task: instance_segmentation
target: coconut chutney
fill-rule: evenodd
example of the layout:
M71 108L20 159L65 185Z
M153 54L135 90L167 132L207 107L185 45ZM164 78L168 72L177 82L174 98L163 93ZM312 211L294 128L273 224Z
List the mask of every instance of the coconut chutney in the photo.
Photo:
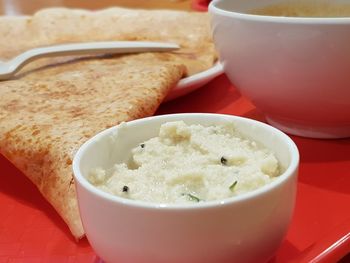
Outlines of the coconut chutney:
M158 137L152 138L136 146L132 151L132 156L129 163L115 164L109 171L98 167L90 172L88 179L91 183L103 191L126 198L156 203L188 203L224 199L254 190L272 181L280 172L278 161L272 152L261 145L244 137L236 131L233 123L205 127L201 125L188 125L182 121L164 123L160 128Z

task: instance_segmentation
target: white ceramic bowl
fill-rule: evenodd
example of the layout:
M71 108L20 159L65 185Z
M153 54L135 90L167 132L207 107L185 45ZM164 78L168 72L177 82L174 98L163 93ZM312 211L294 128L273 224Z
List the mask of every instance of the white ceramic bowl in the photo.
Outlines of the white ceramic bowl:
M98 134L86 142L78 151L73 162L73 167L81 218L88 240L98 255L107 262L136 263L187 263L264 262L270 258L278 248L284 237L291 219L295 200L297 173L299 158L297 147L290 138L280 131L266 124L244 118L226 115L210 114L177 114L151 117L128 122L126 132L118 134L118 127L113 127ZM234 122L238 130L249 138L260 142L273 151L285 169L284 173L271 183L259 189L240 196L219 201L212 201L182 205L168 204L155 204L125 199L117 196L113 196L98 189L87 181L86 176L91 169L98 167L108 168L117 162L124 162L129 158L131 149L143 141L156 136L162 123L183 119L188 124L214 125L225 122Z
M322 138L338 138L350 136L350 72L350 17L344 18L310 18L266 16L252 15L244 13L249 10L285 0L213 0L209 6L209 11L212 17L212 27L215 44L225 71L232 83L265 114L269 123L288 133L309 137ZM350 1L335 0L331 3Z

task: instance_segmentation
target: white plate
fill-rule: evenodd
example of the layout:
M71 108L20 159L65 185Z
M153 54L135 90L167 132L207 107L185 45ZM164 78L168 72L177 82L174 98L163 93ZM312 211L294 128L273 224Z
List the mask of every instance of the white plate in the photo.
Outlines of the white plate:
M215 65L207 70L188 77L184 78L180 80L176 87L174 87L165 99L164 102L169 101L189 93L203 86L216 77L224 73L223 68L223 67L220 63L216 63Z

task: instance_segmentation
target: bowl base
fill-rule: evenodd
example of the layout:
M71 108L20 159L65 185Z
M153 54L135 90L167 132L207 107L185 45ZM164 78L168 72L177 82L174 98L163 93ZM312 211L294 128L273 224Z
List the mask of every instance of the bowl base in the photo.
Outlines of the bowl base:
M266 116L267 122L273 126L289 134L298 136L311 138L328 139L333 139L346 138L350 137L350 125L345 125L340 127L324 126L312 126L283 120L274 117Z

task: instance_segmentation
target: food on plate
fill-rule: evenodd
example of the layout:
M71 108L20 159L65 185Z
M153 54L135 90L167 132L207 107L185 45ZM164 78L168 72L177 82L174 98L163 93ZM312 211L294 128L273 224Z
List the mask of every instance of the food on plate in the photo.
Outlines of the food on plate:
M144 54L126 56L121 60L105 59L80 61L69 65L70 71L59 73L54 76L41 78L40 76L35 80L17 80L0 82L0 152L27 176L38 188L44 196L54 207L67 223L74 236L80 237L84 234L79 217L74 184L72 177L71 164L74 154L83 142L100 131L121 122L147 116L152 115L168 92L182 76L184 69L182 65L146 62L143 58Z
M78 239L84 235L78 210L74 182L72 178L71 163L76 150L89 138L104 129L122 122L152 115L170 90L183 77L210 68L216 59L216 54L210 33L209 18L207 14L177 11L155 10L150 11L115 8L97 11L76 10L60 8L42 10L32 16L0 17L0 31L5 40L0 43L0 59L6 60L28 49L55 44L88 41L126 40L163 41L174 42L182 46L179 51L168 53L149 53L122 55L88 56L73 56L41 59L27 65L11 80L0 82L0 152L29 178L52 205L68 225L73 235Z
M158 137L152 138L136 146L132 151L129 162L116 164L111 169L104 169L97 167L90 172L88 179L93 185L106 192L125 198L156 203L189 203L224 199L242 194L251 191L271 182L274 178L280 174L280 170L278 161L272 152L256 142L245 138L235 130L233 123L205 127L201 125L188 125L182 121L164 123L160 128ZM128 129L125 125L121 124L118 129Z
M216 61L217 56L211 36L209 15L205 13L165 10L147 10L129 9L116 7L97 11L90 11L77 9L57 8L44 9L31 16L7 17L0 17L0 31L7 40L0 43L0 59L9 59L22 52L35 47L66 43L97 41L150 41L173 42L179 44L182 48L174 52L159 53L158 60L186 64L186 72L184 76L192 75L212 67ZM66 62L72 58L57 57L57 58L42 59L26 66L22 71L22 75L44 66ZM31 78L31 73L26 75Z

